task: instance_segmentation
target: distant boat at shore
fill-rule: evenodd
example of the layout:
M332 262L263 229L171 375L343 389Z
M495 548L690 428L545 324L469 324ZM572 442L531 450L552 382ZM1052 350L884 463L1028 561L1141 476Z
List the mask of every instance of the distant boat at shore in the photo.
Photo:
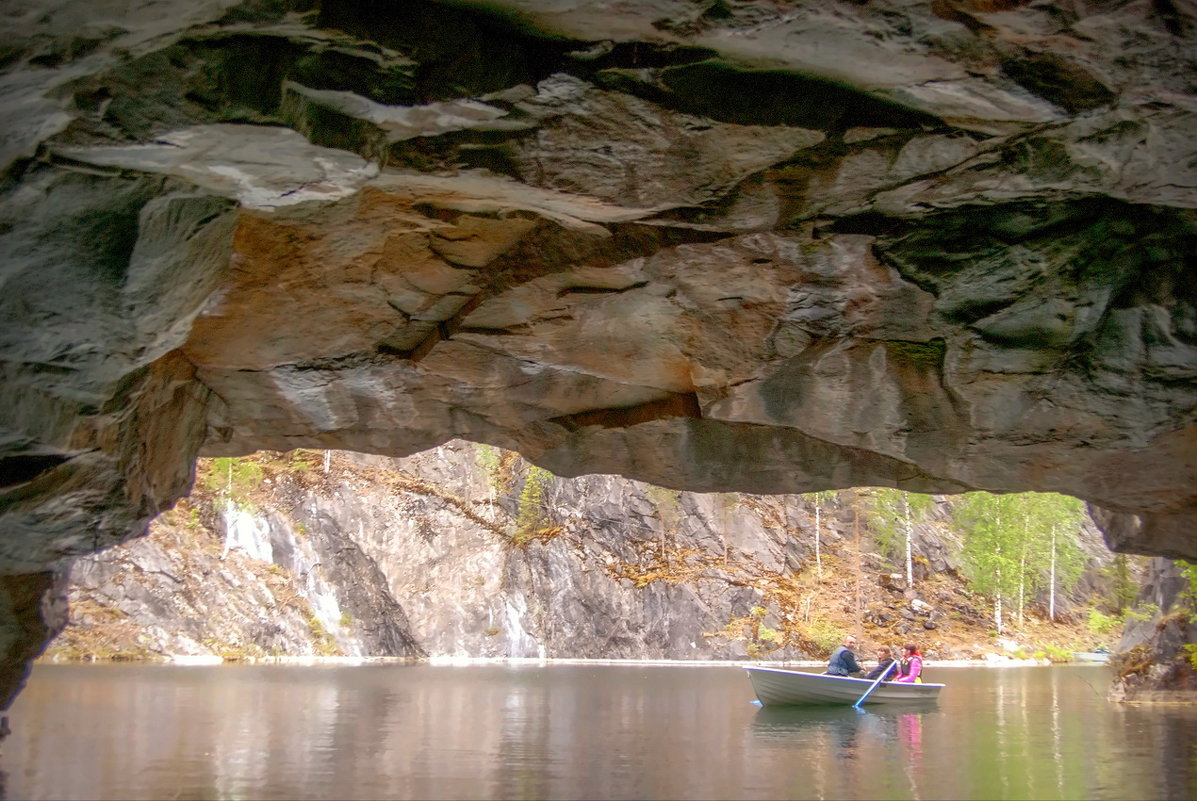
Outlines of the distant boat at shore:
M1074 661L1082 662L1105 663L1109 661L1110 652L1103 650L1092 652L1073 652L1073 657Z

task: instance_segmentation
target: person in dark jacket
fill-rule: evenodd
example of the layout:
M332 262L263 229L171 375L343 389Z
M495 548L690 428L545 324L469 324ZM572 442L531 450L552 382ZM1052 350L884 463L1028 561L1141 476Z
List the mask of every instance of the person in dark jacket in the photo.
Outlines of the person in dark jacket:
M891 649L887 646L881 646L877 651L877 656L878 664L866 674L865 678L869 680L875 680L888 670L888 679L896 678L897 672L889 667L895 662L893 661Z
M830 675L847 676L862 673L863 669L858 665L853 649L857 643L856 638L850 634L845 636L843 644L837 647L830 657L828 668L825 673Z

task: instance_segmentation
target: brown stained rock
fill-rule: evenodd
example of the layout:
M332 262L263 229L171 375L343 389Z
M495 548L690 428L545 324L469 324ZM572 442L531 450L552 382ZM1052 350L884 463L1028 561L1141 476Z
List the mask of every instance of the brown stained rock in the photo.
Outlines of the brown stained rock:
M235 238L230 281L196 321L184 352L196 364L252 370L371 350L402 327L403 313L388 304L387 277L398 279L396 261L385 258L388 239L418 233L427 236L428 220L395 203L378 203L379 193L368 193L313 215L310 209L289 219L255 214L242 215ZM426 248L424 262L437 260Z
M3 492L4 559L10 570L22 565L42 566L101 549L142 534L148 522L190 489L193 478L195 452L204 434L209 391L195 380L194 367L175 350L153 363L133 373L100 413L80 417L64 449L70 456L47 466L39 473L21 476ZM21 532L39 532L38 537L20 536Z
M7 575L0 577L0 711L7 710L27 679L32 661L44 650L45 646L67 624L66 581L64 576L53 572ZM0 731L7 729L7 718L0 718Z
M225 17L228 2L124 4L99 31L82 1L31 3L11 24L0 87L2 184L0 200L0 574L28 575L132 537L188 488L194 456L319 446L404 455L459 437L510 447L563 476L604 471L689 489L789 492L867 484L926 491L1053 489L1109 510L1102 520L1118 549L1194 556L1197 335L1192 256L1197 239L1193 26L1171 2L1087 8L1012 0L803 4L729 2L708 14L687 0L581 4L559 0L396 4L367 13L347 2L300 17L284 2Z

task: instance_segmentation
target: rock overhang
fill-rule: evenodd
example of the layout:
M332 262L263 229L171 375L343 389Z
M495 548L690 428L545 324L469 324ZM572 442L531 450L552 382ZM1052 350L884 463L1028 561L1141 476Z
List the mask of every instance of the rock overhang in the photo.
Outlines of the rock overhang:
M1181 12L1138 3L1089 10L1055 3L847 3L816 7L737 2L564 3L553 0L383 4L324 2L179 4L178 14L141 15L141 3L107 3L76 31L81 4L24 4L0 81L7 177L0 208L5 243L0 515L5 573L32 573L132 536L187 489L196 455L334 446L399 456L460 437L512 448L562 475L605 471L688 489L790 492L868 483L939 492L1040 489L1072 493L1100 507L1113 545L1129 550L1193 556L1197 335L1192 254L1197 240L1194 93L1179 63L1193 62L1193 26Z

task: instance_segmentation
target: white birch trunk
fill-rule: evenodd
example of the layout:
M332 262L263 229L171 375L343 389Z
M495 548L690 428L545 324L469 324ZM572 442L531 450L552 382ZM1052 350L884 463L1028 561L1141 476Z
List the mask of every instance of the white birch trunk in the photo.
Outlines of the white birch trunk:
M995 623L996 629L999 635L1003 633L1003 618L1002 599L1003 573L1001 568L1000 559L1002 552L1000 542L994 551L999 556L999 562L996 571L996 584L997 588L995 602Z
M1056 617L1055 610L1056 580L1056 525L1053 523L1051 531L1051 537L1050 542L1051 546L1049 578L1049 620L1054 622Z
M1023 624L1024 620L1026 561L1026 545L1025 539L1021 549L1020 558L1018 599L1017 602L1017 618L1019 625Z
M912 551L913 527L908 496L904 493L902 497L903 501L905 536L905 553L906 575L906 583L908 588L913 587Z
M820 538L821 540L821 504L816 496L815 503L815 550L817 574L820 581L822 578L821 553Z

